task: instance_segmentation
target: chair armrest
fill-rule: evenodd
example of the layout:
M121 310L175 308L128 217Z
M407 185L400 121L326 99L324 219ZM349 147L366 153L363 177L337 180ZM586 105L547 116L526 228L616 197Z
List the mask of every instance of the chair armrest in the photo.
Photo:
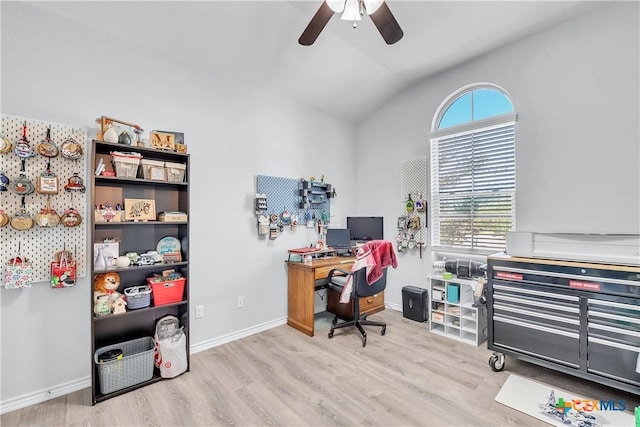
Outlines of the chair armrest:
M354 273L352 272L337 268L335 268L330 270L327 277L328 281L331 281L332 277L335 275L338 277L342 277L350 275ZM336 274L336 273L340 273L341 274Z
M346 271L338 268L330 269L327 279L327 283L330 288L338 292L342 292L343 289L346 282L352 274L352 272Z

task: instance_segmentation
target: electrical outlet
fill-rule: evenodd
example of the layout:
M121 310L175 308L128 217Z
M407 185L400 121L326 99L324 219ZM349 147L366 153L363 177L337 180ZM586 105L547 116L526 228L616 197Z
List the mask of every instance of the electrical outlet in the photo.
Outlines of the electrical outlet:
M244 306L244 297L242 296L238 296L237 299L237 308L243 308Z
M195 318L200 318L204 317L204 306L202 305L197 305L195 308Z

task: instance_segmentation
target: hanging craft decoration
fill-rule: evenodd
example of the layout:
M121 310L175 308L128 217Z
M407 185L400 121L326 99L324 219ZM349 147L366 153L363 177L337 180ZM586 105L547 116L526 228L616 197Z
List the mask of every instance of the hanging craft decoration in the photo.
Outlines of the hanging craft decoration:
M30 144L27 138L27 126L26 121L23 124L23 130L21 139L15 144L14 148L14 152L21 160L21 165L20 172L25 172L25 160L36 155L36 153L33 148Z
M59 149L55 143L51 138L51 126L48 125L45 139L40 142L37 147L37 153L45 157L50 158L57 157L59 153Z
M76 227L82 223L82 218L80 214L77 210L71 207L64 211L63 215L61 216L61 220L62 224L66 227Z
M0 172L0 192L4 192L7 191L10 181L6 175L5 176L4 172Z
M65 186L65 191L79 191L83 193L84 193L86 189L84 183L83 179L79 177L79 173L78 172L74 172L72 177L68 178L68 182Z
M262 214L258 217L258 234L263 235L269 234L269 219L266 215Z
M42 227L53 227L57 226L60 222L60 218L55 209L51 208L50 203L50 195L47 199L47 203L45 207L40 210L35 219L36 224Z
M40 194L48 194L46 195L57 194L59 191L59 181L57 176L51 172L50 165L49 161L45 170L38 178L36 182L36 192Z
M8 190L9 180L4 173L0 172L0 195ZM6 213L2 207L1 208L2 204L0 202L0 228L5 226L9 223L10 217Z
M70 228L78 226L82 223L82 217L80 213L73 207L73 193L71 193L71 206L67 209L66 209L61 217L61 221L64 226Z
M423 195L421 194L419 199L415 202L415 207L417 212L425 212L426 210L426 202L423 197Z
M6 226L9 222L10 218L6 212L0 206L0 227L2 227Z
M270 238L271 240L275 240L278 236L278 225L277 223L279 218L277 214L273 212L270 216Z
M414 202L412 199L411 194L408 194L408 198L406 202L406 211L410 213L414 211Z
M27 125L25 120L23 127L23 134L21 138L15 145L14 149L14 153L23 160L37 155L31 146L29 141L27 138ZM22 170L24 171L24 166Z
M65 288L75 286L76 282L76 261L72 259L71 252L66 250L63 250L56 253L54 257L54 261L51 262L50 267L51 272L50 277L51 288Z
M21 246L19 241L17 254L9 260L5 268L4 280L6 289L18 289L26 287L31 287L31 283L33 280L33 268L29 260L21 255L20 246Z
M281 219L283 224L285 225L289 225L291 222L291 214L286 210L284 210L281 214Z
M31 180L21 173L19 178L11 182L10 186L12 191L17 194L22 196L31 194L36 190Z
M70 137L62 143L61 148L61 153L63 157L72 160L77 160L81 158L83 154L83 150L81 145L74 139Z
M10 221L10 224L14 229L22 231L30 229L34 226L34 220L26 210L23 202L23 206Z
M12 149L13 145L9 139L4 136L4 134L0 134L0 154L5 154L9 153Z

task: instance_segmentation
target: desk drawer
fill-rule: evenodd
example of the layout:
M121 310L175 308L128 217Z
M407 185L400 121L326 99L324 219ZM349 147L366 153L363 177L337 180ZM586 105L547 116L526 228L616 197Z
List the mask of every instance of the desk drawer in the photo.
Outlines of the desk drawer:
M360 298L360 310L361 314L367 313L371 313L379 311L384 308L384 290L372 296Z
M328 290L327 307L327 311L346 319L353 319L353 301L343 304L339 302L340 293L330 288ZM373 296L365 297L360 298L360 314L372 314L384 310L384 291L383 291Z
M324 267L319 267L315 268L314 275L314 279L326 279L332 269L336 268L344 270L348 272L351 270L352 262L348 262L337 265L333 265Z

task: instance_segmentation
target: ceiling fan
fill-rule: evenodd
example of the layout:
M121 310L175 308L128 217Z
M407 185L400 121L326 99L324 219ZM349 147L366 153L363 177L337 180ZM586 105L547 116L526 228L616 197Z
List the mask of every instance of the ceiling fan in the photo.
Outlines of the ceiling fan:
M368 14L387 44L393 44L400 40L403 36L403 32L384 0L324 0L320 7L309 23L298 40L301 45L309 46L313 44L334 13L342 13L341 19L353 22L354 29L363 14Z

